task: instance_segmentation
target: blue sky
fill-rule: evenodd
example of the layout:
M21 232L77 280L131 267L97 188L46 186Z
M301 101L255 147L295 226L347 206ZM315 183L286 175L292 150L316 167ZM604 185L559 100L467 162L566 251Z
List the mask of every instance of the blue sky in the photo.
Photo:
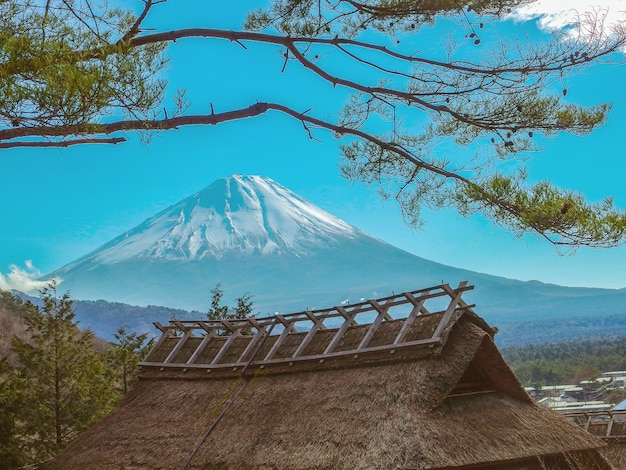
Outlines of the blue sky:
M337 167L339 156L337 143L327 131L314 131L316 140L310 140L299 123L281 115L266 115L256 118L209 127L186 128L157 135L147 144L134 137L119 146L79 146L68 149L17 149L0 151L0 198L4 212L0 224L0 287L21 287L10 283L54 270L92 250L177 201L205 187L216 179L236 173L266 175L330 212L374 236L417 255L449 265L522 280L534 279L563 285L626 288L626 247L601 250L580 248L574 256L559 256L550 244L531 236L518 239L479 216L464 220L453 211L425 212L425 226L419 230L408 229L393 201L381 202L374 189L344 181ZM206 111L209 102L219 112L265 100L279 102L301 110L312 107L317 116L332 119L340 109L345 91L333 90L290 64L282 75L282 59L275 47L248 44L248 50L224 41L192 39L170 47L171 62L166 75L172 87L187 87L193 111ZM624 131L626 119L625 65L591 67L584 75L567 80L568 98L584 104L612 102L614 107L606 125L585 137L563 135L542 141L543 151L532 155L527 163L532 179L550 179L560 186L581 191L593 202L613 194L617 206L626 208ZM192 26L239 28L248 9L265 2L244 1L222 6L225 2L175 1L156 7L151 22L161 30ZM575 3L568 2L567 11L555 6L566 2L538 1L520 22L508 21L500 28L503 33L526 29L531 37L540 37L539 28L562 28ZM626 12L625 0L601 1L612 15ZM446 32L434 30L430 35L443 36ZM578 7L587 8L591 2L584 2Z

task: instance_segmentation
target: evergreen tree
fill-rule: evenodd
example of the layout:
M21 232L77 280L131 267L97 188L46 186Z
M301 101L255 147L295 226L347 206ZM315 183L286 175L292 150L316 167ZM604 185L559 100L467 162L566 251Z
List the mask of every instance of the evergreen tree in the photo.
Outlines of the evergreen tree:
M252 316L252 310L254 305L251 294L245 293L244 295L236 299L237 304L235 308L235 316L238 318L246 318Z
M138 334L135 332L127 332L125 327L120 326L114 335L115 341L109 354L109 363L115 379L125 395L138 379L138 363L146 357L153 343L153 339L148 339L148 333Z
M41 291L42 307L32 306L24 317L30 337L28 342L15 337L12 345L20 361L19 374L23 382L22 398L27 405L21 408L19 414L19 433L28 445L28 459L35 464L52 458L82 432L113 408L117 397L108 380L105 355L94 348L93 342L94 336L90 330L83 331L78 328L69 294L58 297L54 281Z
M222 305L223 291L221 284L217 284L211 291L211 306L207 313L208 320L236 320L255 316L252 312L254 303L253 303L251 294L247 293L236 299L236 307L232 309L226 305ZM229 335L231 332L226 329L219 329L217 334L224 335ZM243 328L241 334L251 334L252 332L250 328Z
M217 284L211 291L211 305L207 313L207 318L210 320L228 319L231 318L228 313L228 306L222 305L223 291L221 284Z
M27 406L23 399L24 384L20 377L16 374L5 358L0 358L0 467L7 470L22 468L25 458L20 445L20 441L18 433L18 418L20 410Z
M254 303L251 294L247 293L236 299L236 307L232 308L226 305L222 305L223 294L224 294L220 284L218 283L211 291L211 305L207 313L207 318L210 320L218 320L222 319L227 320L233 320L246 318L254 316L252 312Z

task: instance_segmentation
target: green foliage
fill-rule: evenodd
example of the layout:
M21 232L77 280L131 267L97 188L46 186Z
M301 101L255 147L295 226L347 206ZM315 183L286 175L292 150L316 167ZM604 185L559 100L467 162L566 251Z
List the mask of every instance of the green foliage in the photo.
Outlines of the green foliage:
M18 431L20 411L26 406L28 406L24 399L23 391L24 389L24 381L13 369L8 363L5 358L0 357L0 461L3 469L9 470L21 468L26 459L21 446L21 442L18 435Z
M132 12L108 7L105 2L99 5L98 15L93 15L89 2L81 0L69 2L62 0L47 1L45 10L41 2L25 0L4 0L0 4L0 122L7 126L58 126L70 128L89 124L102 115L116 115L138 118L148 117L163 101L165 82L155 76L166 64L163 44L152 44L141 47L130 47L125 36L136 20Z
M119 383L121 390L125 395L138 379L138 363L145 358L153 344L154 338L149 339L147 333L141 334L134 332L128 332L125 327L120 326L114 336L115 340L108 354L110 371L112 372L116 383Z
M626 342L623 338L602 340L569 342L543 345L529 345L502 349L502 353L515 373L525 385L538 384L557 384L576 383L581 380L599 376L602 372L612 370L626 370Z
M486 214L495 222L508 228L520 236L527 232L533 232L541 235L564 246L583 244L587 246L600 246L620 244L626 230L626 215L613 207L613 201L610 197L601 203L588 204L580 194L554 187L549 181L543 181L530 185L525 185L525 174L509 176L498 174L490 176L478 184L464 185L456 195L456 202L461 215L480 211Z
M230 321L252 317L254 316L253 312L253 304L252 297L248 292L236 299L236 307L232 309L226 305L222 305L223 291L219 283L211 291L211 306L207 313L208 320L223 320ZM227 329L218 329L219 335L228 335L232 333ZM243 334L251 334L250 328L245 328L240 332Z
M18 316L22 316L32 308L32 306L29 302L25 302L21 299L10 292L6 291L0 291L0 307L8 309Z
M252 312L254 303L253 303L251 294L247 293L236 299L236 307L232 309L226 305L222 305L223 291L220 284L217 284L211 291L211 306L207 313L207 318L210 320L233 320L247 318L253 316Z
M111 410L118 396L110 386L105 355L95 350L93 346L94 334L90 331L83 331L78 328L68 293L58 298L55 285L51 284L41 291L42 307L32 306L24 317L30 337L28 341L17 338L13 340L13 347L19 359L18 375L23 382L22 398L27 405L19 410L19 432L28 448L28 458L33 463L44 461L53 457L78 435Z
M137 363L144 358L153 342L146 334L137 334L120 327L114 335L115 342L107 343L94 337L92 332L80 330L75 319L72 302L67 294L57 297L56 285L52 284L41 292L43 306L37 307L8 292L0 292L0 308L12 322L17 322L19 327L10 326L9 331L13 336L13 349L8 362L4 356L7 351L0 351L0 468L15 469L38 464L53 457L80 433L107 413L138 378Z
M236 299L237 304L235 308L235 315L239 318L247 318L254 315L252 312L254 303L252 297L249 293L245 293L244 295Z
M215 320L233 318L228 313L229 308L225 305L222 305L223 291L220 284L217 284L211 291L211 306L207 313L207 318L210 320Z
M338 2L302 0L273 0L268 8L250 13L245 27L258 31L272 29L283 35L309 37L318 59L319 42L327 41L341 48L355 48L346 56L377 67L377 86L348 80L339 74L327 79L334 85L340 83L355 91L341 113L335 136L348 141L340 146L342 154L341 170L346 179L376 185L384 198L396 198L408 225L422 225L421 208L439 209L453 207L466 216L480 212L502 227L520 235L527 233L538 234L557 246L577 247L583 245L601 247L619 245L626 240L626 215L614 209L609 200L599 204L587 204L582 196L553 187L548 181L529 186L515 174L503 174L498 169L500 160L508 161L507 168L523 168L524 152L538 150L537 134L548 136L564 131L583 136L604 123L611 106L605 103L587 107L566 101L568 90L554 88L554 82L573 70L580 70L603 55L602 50L616 51L625 40L623 28L612 32L602 30L601 21L581 20L580 28L596 32L592 35L529 45L518 42L507 44L489 35L485 25L524 1L435 1L380 0ZM450 21L450 43L442 45L442 55L430 57L415 49L415 36L422 27L437 19L443 21L455 17L463 24L464 41L453 33L459 22ZM437 158L433 151L446 142L467 148L445 153L455 155L449 159ZM504 180L515 184L517 195L496 190ZM377 43L390 38L397 45L391 53ZM404 128L404 121L416 121L420 114L425 125ZM321 60L311 59L305 66L324 68ZM373 50L384 53L389 62L375 60ZM541 208L532 205L538 198L545 202ZM558 211L571 206L565 218ZM519 165L511 165L510 160L519 160ZM379 35L367 34L372 29Z

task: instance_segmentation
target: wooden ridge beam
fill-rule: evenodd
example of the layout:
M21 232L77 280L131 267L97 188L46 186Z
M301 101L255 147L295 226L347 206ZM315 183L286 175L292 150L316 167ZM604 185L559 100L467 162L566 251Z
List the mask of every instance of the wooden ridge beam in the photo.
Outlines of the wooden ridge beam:
M230 347L234 342L241 334L241 327L237 329L231 334L228 338L224 344L213 359L211 365L218 364Z
M411 311L405 320L393 343L394 344L399 344L403 342L406 335L417 318L418 314L423 314L423 310L429 311L424 308L425 298L420 297L418 301L411 293L404 293L413 306Z
M293 357L300 357L306 348L310 343L313 339L318 330L327 328L323 324L324 319L320 318L315 318L314 316L310 318L314 323L314 324L300 343L293 355Z
M278 321L284 325L284 329L280 336L277 339L268 353L264 359L266 361L271 360L280 347L291 332L295 331L293 323L287 320L281 315L277 315L275 316Z
M171 331L170 327L166 327L162 325L158 322L154 322L155 326L162 331L162 334L150 351L150 355L153 351L157 351L170 336L171 332Z
M267 333L267 329L270 324L265 323L261 325L261 324L256 323L255 328L257 328L257 332L250 340L248 344L239 358L237 362L243 362L248 355L252 352L254 348L258 343Z
M465 291L461 289L467 287L467 281L462 281L456 290L452 290L448 285L442 285L442 287L447 294L452 298L449 304L447 309L441 319L437 328L433 334L433 338L439 338L450 320L454 312L459 304L462 300L461 297L463 292Z
M216 333L215 330L210 330L212 331L207 332L198 346L187 362L187 364L194 364L200 355L204 350L208 344L210 340L214 337Z
M355 323L355 318L359 311L349 313L342 307L339 306L335 308L344 316L345 320L341 327L337 331L335 335L329 344L323 354L328 354L332 352L339 343L343 336L346 332L350 326L351 326Z
M367 347L384 320L389 321L393 320L388 313L389 306L382 306L375 300L371 300L370 303L378 313L376 318L369 327L366 334L358 346L357 350L363 349Z
M432 338L423 339L411 341L398 345L385 345L372 347L359 351L354 349L334 352L332 355L320 354L295 358L291 357L266 360L254 361L253 365L257 367L265 367L275 365L294 363L301 363L325 361L330 359L341 358L350 358L355 359L354 355L363 356L388 352L391 356L416 346L426 346L432 344L436 344L438 341ZM141 367L159 367L171 369L188 369L195 370L218 369L222 370L245 366L245 362L228 363L220 364L181 364L154 362L143 362Z
M180 351L188 339L189 337L193 335L193 329L188 329L184 334L178 341L174 348L170 352L164 362L168 363L173 361L175 357Z

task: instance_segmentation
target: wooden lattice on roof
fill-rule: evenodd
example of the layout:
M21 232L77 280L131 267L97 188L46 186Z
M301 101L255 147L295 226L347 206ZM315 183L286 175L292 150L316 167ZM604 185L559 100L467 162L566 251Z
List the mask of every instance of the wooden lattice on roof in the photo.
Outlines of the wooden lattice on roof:
M452 325L462 311L471 311L471 307L462 298L462 293L473 288L463 281L455 289L446 284L348 305L263 318L248 318L234 321L224 320L171 321L168 325L154 323L163 334L146 360L139 365L145 370L170 371L242 372L251 368L278 370L296 365L307 366L349 361L355 363L416 350L416 346L436 347L443 344Z

